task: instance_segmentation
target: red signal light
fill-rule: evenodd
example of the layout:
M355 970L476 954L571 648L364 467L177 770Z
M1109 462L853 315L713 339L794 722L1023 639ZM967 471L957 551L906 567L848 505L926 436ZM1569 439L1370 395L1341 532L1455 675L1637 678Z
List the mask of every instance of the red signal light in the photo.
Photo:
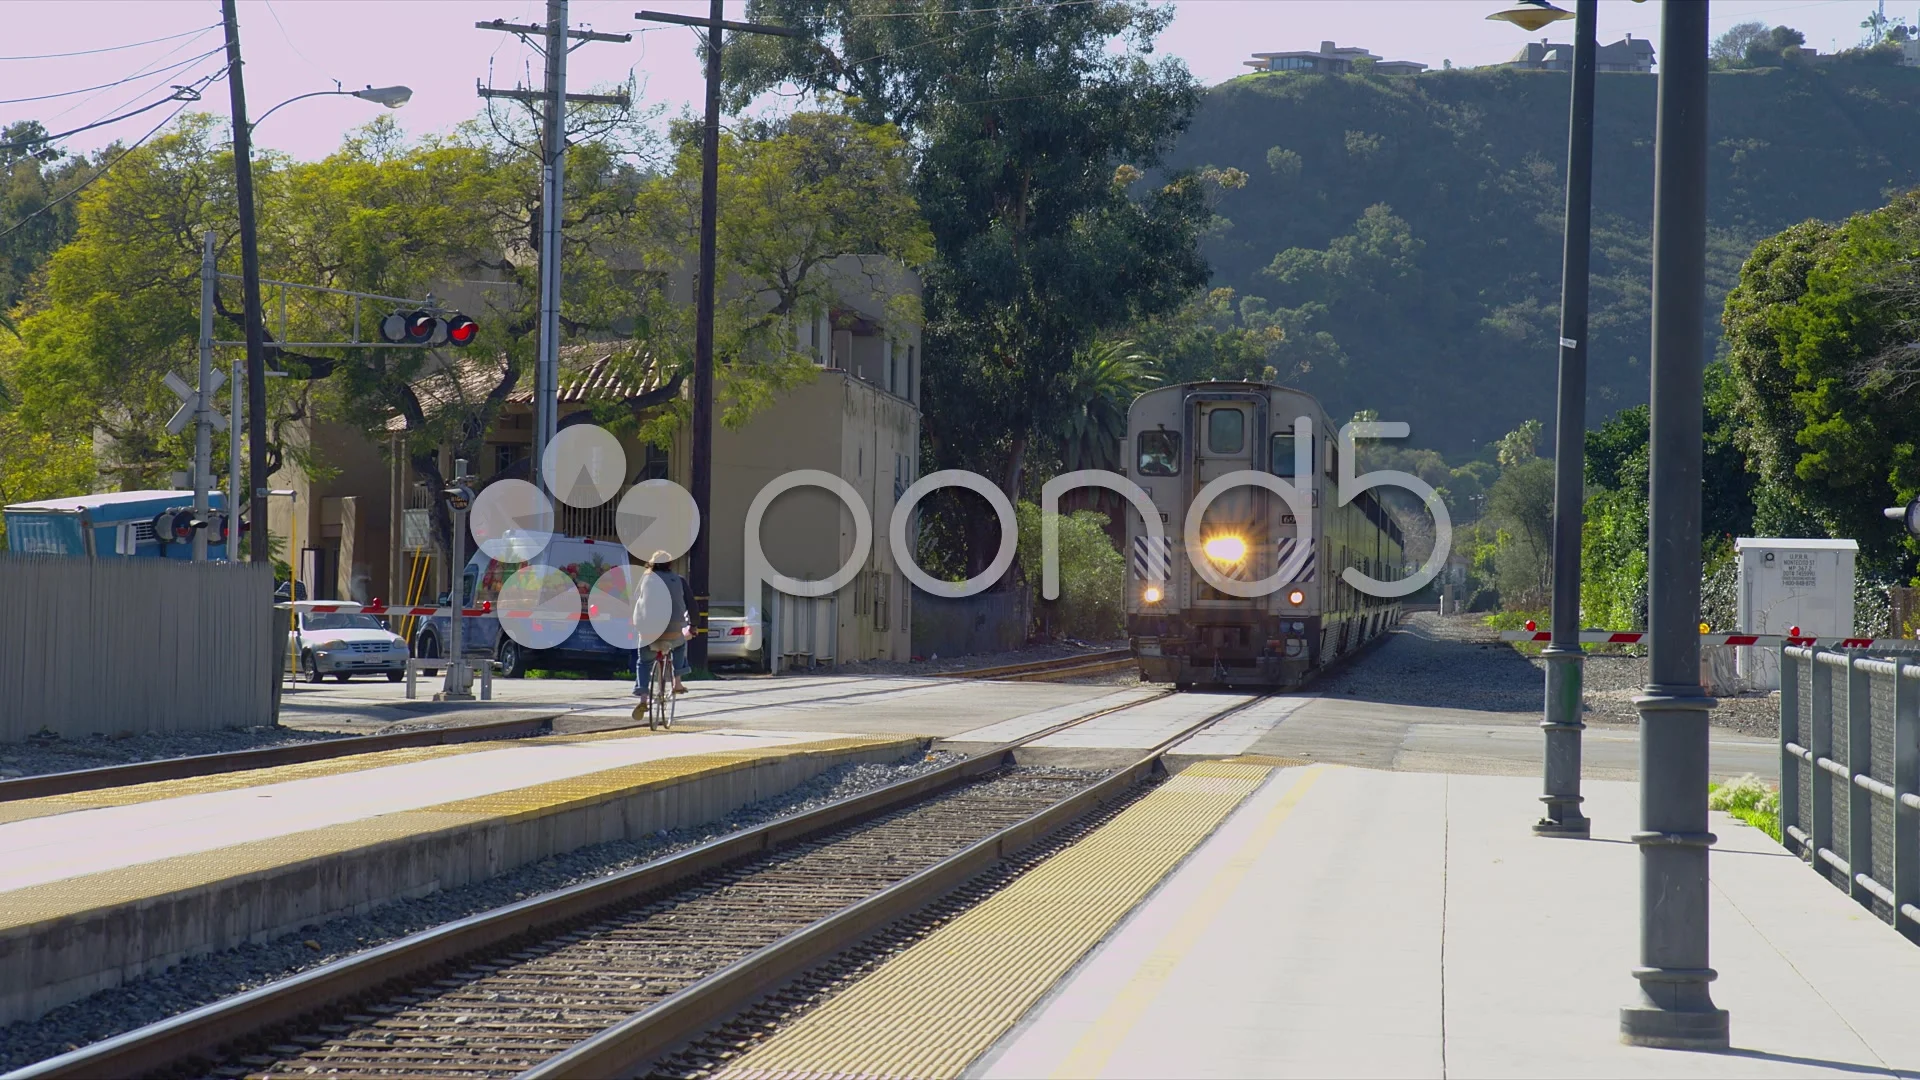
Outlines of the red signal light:
M421 344L430 342L436 335L436 327L439 320L429 312L417 311L407 317L406 334L409 343Z
M447 341L457 347L463 347L472 343L477 336L477 324L470 318L464 315L454 315L445 322Z

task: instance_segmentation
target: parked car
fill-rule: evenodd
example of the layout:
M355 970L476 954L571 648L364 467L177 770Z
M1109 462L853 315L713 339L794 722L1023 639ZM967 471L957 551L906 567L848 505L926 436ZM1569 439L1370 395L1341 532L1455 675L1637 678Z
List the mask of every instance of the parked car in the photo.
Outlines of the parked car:
M484 609L484 613L463 618L462 651L470 659L494 659L502 676L518 679L530 668L574 670L632 675L635 651L610 645L586 618L579 619L566 639L552 648L537 649L527 647L503 632L496 610L501 587L523 564L503 563L482 552L472 556L462 577L461 595L464 609ZM534 561L568 574L580 591L582 612L593 583L608 570L630 563L625 548L617 542L598 542L586 538L555 537ZM413 637L414 656L439 658L447 655L451 636L448 616L433 616L422 620Z
M385 674L389 681L398 682L404 677L409 650L404 639L390 629L383 619L361 613L361 605L352 602L303 600L293 603L298 625L289 631L289 654L298 658L299 669L309 682L320 683L328 674L343 683L357 674ZM338 608L330 611L314 611L315 607Z
M758 666L763 663L766 628L757 608L751 609L742 604L719 603L709 607L708 653L709 663L734 662Z

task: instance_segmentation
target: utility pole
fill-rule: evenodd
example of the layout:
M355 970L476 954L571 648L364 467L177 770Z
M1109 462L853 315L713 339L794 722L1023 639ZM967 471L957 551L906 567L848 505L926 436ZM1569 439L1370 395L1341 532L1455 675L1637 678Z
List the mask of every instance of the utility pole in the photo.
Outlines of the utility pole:
M711 522L711 477L713 402L713 348L715 299L718 147L723 31L729 31L803 38L810 36L803 30L772 25L730 21L723 19L723 0L712 0L708 19L647 11L637 12L635 19L697 27L706 30L706 80L695 355L691 394L692 412L690 490L702 522ZM708 663L708 611L710 599L710 529L702 528L696 537L689 556L689 604L693 635L687 659L694 670L706 671ZM751 608L759 598L747 597L742 600Z
M210 520L211 440L214 388L212 374L213 300L217 279L213 233L207 232L203 242L202 289L198 350L197 403L195 430L194 483L194 518L203 524ZM203 563L208 557L208 527L204 525L193 530L192 560Z
M249 517L251 524L251 561L263 564L271 560L267 526L268 494L264 347L257 234L250 159L250 126L247 117L235 0L222 0L230 92L235 180L242 254L243 315L245 321L249 481L252 486ZM296 565L300 553L289 550L289 565ZM230 524L230 535L237 534L237 528ZM236 506L229 513L238 515Z
M1708 712L1715 704L1699 683L1702 492L1703 356L1708 116L1708 5L1698 0L1664 0L1659 61L1652 261L1652 293L1648 622L1651 639L1648 685L1634 702L1640 713L1640 828L1633 835L1641 861L1640 962L1633 970L1640 1000L1619 1010L1622 1040L1634 1046L1722 1051L1729 1046L1729 1013L1715 1006L1709 992L1709 848L1716 839L1708 830Z
M1533 827L1538 835L1587 838L1591 824L1581 811L1584 651L1579 642L1582 526L1584 519L1584 452L1595 77L1597 0L1578 0L1572 76L1555 447L1555 499L1553 520L1551 642L1541 656L1546 662L1543 779L1545 814Z
M567 0L546 0L546 25L509 24L502 20L476 23L477 28L518 34L535 44L545 56L545 86L541 93L523 89L504 91L477 86L480 98L506 98L542 106L541 158L542 186L539 268L539 331L534 390L535 417L531 469L534 484L546 488L542 463L557 426L557 369L560 337L561 259L565 139L565 104L571 102L631 105L627 95L567 94L565 87L570 38L582 41L630 42L632 35L567 30Z

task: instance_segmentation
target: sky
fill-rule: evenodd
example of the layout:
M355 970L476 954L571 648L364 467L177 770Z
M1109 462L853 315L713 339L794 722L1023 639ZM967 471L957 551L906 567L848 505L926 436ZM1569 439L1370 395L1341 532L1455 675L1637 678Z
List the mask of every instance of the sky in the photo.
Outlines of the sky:
M544 18L544 0L240 0L238 8L249 112L256 118L287 98L319 90L402 84L415 94L393 117L412 136L446 131L480 112L475 81L504 88L541 82L542 59L515 35L476 29L474 22L499 18L531 24ZM0 124L35 118L55 132L68 131L166 99L172 86L216 72L222 64L219 0L0 0ZM1158 52L1178 57L1208 86L1242 74L1252 51L1314 50L1322 40L1364 47L1388 59L1471 66L1505 61L1529 39L1570 40L1570 22L1532 35L1484 16L1507 5L1490 0L1176 0L1174 20L1158 42ZM641 24L632 17L640 9L705 15L708 4L694 0L572 0L569 17L574 26L636 35L631 43L585 43L569 55L569 88L577 93L636 79L644 102L677 115L703 100L693 28ZM1710 28L1715 35L1741 20L1790 25L1804 32L1808 45L1825 53L1857 44L1874 0L1713 0ZM350 97L322 96L290 104L258 125L255 143L305 160L323 157L382 106ZM1601 0L1598 35L1603 44L1630 34L1658 41L1659 1ZM178 106L171 103L62 139L65 150L87 154L112 142L138 140ZM228 115L228 90L222 82L191 108ZM1897 0L1887 15L1920 23L1920 0ZM745 0L727 0L728 18L744 18Z

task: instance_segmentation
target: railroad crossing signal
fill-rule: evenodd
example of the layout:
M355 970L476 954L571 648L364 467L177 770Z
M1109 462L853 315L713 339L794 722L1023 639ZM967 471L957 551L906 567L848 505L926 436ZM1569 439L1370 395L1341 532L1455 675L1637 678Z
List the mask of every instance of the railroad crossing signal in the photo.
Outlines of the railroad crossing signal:
M202 394L183 379L169 371L163 378L163 383L182 400L183 404L170 419L166 426L167 433L177 435L183 431L203 408ZM204 408L213 429L224 431L229 427L224 415L212 407L211 398L227 378L220 369L214 367L206 390Z
M477 335L477 324L464 314L452 313L444 316L429 310L417 310L410 312L394 312L383 318L379 325L380 336L386 343L421 346L437 346L447 344L462 347L471 344Z

